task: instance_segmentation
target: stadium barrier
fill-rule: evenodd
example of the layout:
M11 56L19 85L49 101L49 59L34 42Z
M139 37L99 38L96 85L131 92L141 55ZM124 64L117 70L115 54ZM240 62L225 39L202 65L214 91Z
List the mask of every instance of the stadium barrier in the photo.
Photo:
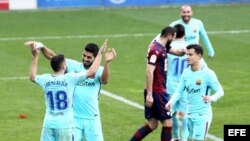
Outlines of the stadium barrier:
M28 9L53 8L63 8L84 7L117 7L136 6L154 6L163 5L186 4L187 2L186 0L0 0L0 10L24 9ZM188 4L202 4L221 3L249 3L250 1L250 0L188 0Z

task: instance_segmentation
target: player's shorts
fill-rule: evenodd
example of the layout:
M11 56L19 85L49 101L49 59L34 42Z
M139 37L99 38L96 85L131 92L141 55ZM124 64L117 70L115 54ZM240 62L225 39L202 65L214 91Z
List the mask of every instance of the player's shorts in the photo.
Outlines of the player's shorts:
M187 109L187 97L181 97L173 106L171 110L173 112L171 113L178 112L186 113Z
M73 130L73 128L59 129L47 128L43 128L42 130L42 134L40 140L41 141L74 141Z
M197 114L188 114L188 127L191 139L194 140L206 140L206 137L212 120L212 116L211 115Z
M168 94L164 93L157 93L153 92L152 97L153 95L154 102L151 108L149 108L145 106L147 92L144 88L144 101L145 113L145 117L146 119L155 118L155 119L163 121L164 120L169 119L171 118L171 114L165 110L165 106L169 100L170 98L170 96Z
M75 141L102 141L104 140L103 137L101 122L99 115L98 117L97 115L95 119L82 118L74 117L74 121L75 127L74 134L75 132L74 137Z

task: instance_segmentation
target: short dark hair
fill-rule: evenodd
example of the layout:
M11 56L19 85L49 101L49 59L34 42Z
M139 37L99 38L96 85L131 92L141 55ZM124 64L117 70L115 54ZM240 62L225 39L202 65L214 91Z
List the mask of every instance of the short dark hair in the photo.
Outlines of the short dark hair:
M196 44L191 44L186 47L188 51L190 49L194 49L194 50L196 54L201 54L202 57L203 55L203 49L200 45Z
M99 49L98 45L97 45L94 43L90 43L86 45L84 49L86 50L84 51L91 52L92 53L94 57L96 57L99 51Z
M169 26L165 27L164 27L161 32L161 37L165 37L170 36L168 35L174 36L175 32L175 29L173 27Z
M62 64L65 60L64 55L60 54L58 54L52 57L50 62L52 69L56 72L60 71L62 68Z
M176 31L176 38L182 38L185 34L185 30L184 26L180 24L176 24L174 27Z

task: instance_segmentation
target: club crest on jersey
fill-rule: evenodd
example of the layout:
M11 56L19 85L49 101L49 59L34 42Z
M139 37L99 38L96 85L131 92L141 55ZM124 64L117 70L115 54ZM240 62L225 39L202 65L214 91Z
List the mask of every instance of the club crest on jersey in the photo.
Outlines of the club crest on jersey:
M196 27L195 29L194 27L193 32L196 33L197 31Z
M201 80L197 79L199 80L196 80L196 85L201 85Z

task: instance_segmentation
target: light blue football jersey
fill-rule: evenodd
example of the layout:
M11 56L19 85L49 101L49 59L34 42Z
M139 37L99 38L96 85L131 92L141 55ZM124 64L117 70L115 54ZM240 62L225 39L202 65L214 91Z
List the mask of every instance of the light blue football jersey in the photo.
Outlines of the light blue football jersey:
M188 66L187 61L187 57L186 55L182 56L178 56L168 53L167 56L168 65L167 68L168 68L167 73L167 80L166 84L167 88L167 93L171 95L174 93L177 87L180 80L181 75L184 69ZM185 49L188 44L183 40L175 40L171 43L171 47L175 49Z
M185 41L189 44L199 44L200 37L203 42L205 46L208 51L208 55L213 56L214 56L214 50L208 37L206 31L202 22L203 21L193 18L192 17L187 25L182 19L180 19L171 23L170 26L173 26L177 24L182 24L184 26L185 30Z
M75 87L78 82L86 79L86 72L81 72L83 73L70 73L63 75L56 75L50 74L36 75L35 82L42 87L44 94L45 99L46 111L44 119L43 127L48 128L53 128L57 129L64 128L72 128L73 126L73 107L72 109L73 92Z
M74 92L74 102L73 106L74 114L75 117L84 118L88 118L93 119L97 116L100 116L99 105L99 96L101 88L101 82L100 78L102 74L103 70L103 67L100 66L97 72L93 78L89 78L83 81L80 81L77 85ZM82 62L74 61L76 60L66 59L67 71L68 72L79 72L86 71L86 69L84 67Z
M215 93L211 97L213 102L214 101L215 101L222 96L223 96L224 93L220 83L219 82L215 74L212 70L205 66L203 66L200 70L196 71L195 72L191 70L191 67L186 68L183 73L181 77L180 83L174 95L171 99L171 102L174 104L182 95L184 91L185 93L186 91L187 95L188 104L187 113L209 114L210 116L212 113L211 103L206 103L201 96L210 95L210 91L212 88Z

